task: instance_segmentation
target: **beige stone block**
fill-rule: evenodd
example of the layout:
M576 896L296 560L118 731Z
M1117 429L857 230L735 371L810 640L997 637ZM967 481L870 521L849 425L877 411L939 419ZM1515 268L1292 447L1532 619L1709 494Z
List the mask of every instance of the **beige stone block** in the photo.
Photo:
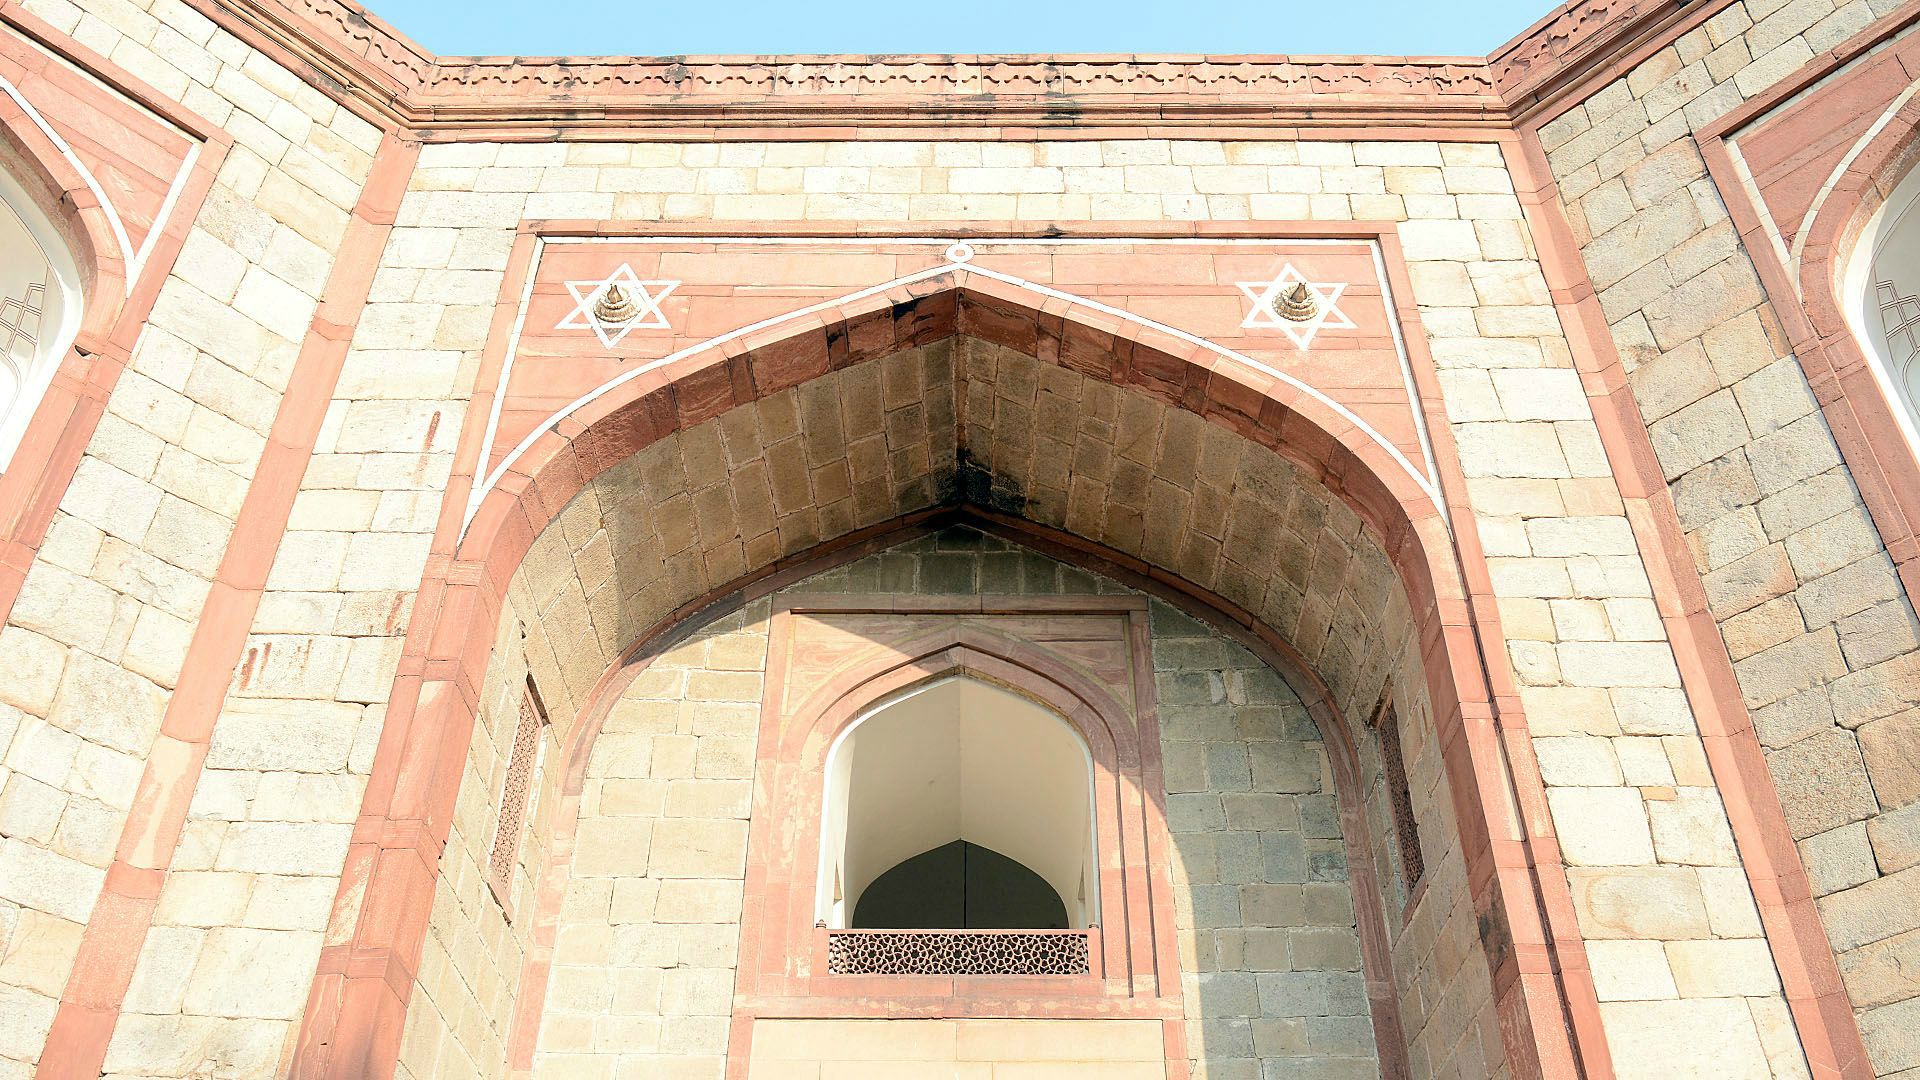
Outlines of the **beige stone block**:
M21 908L9 934L0 939L0 984L27 989L57 1000L64 991L66 979L79 948L84 928L81 924L28 908Z
M250 874L215 872L175 872L167 878L155 915L156 924L202 928L239 924L247 908L254 878Z
M1122 1020L964 1020L958 1021L956 1055L959 1061L1015 1062L1075 1061L1079 1062L1160 1061L1164 1055L1164 1038L1158 1021Z
M1878 809L1857 742L1851 732L1833 729L1768 755L1768 766L1781 796L1789 827L1796 837L1804 837L1872 816Z
M878 1060L883 1061L956 1061L958 1056L958 1026L954 1021L927 1020L786 1020L760 1019L753 1024L752 1053L755 1060L785 1062Z
M1778 993L1781 985L1765 938L1670 941L1665 946L1675 981L1682 997L1693 998L1764 996Z
M1920 867L1913 867L1866 883L1858 887L1820 898L1817 902L1834 948L1843 952L1903 933L1913 928L1916 899L1920 897Z
M258 822L236 822L227 828L218 846L216 869L276 874L311 875L339 875L352 830L351 824Z
M1869 1008L1920 996L1920 930L1912 930L1839 954L1837 960L1850 997L1856 1008Z
M1579 686L1618 687L1678 687L1680 678L1671 653L1665 643L1622 642L1566 642L1558 647L1560 667L1568 683Z
M296 877L263 876L256 879L242 925L266 930L324 932L338 883L330 877Z
M739 919L742 906L742 883L735 881L720 881L685 879L660 882L659 894L654 907L654 917L663 923L734 923Z
M654 826L651 850L648 856L648 872L657 877L736 878L744 873L746 854L746 823L742 821L664 820Z
M1637 787L1658 786L1672 786L1678 783L1664 741L1654 737L1622 737L1612 740L1613 749L1619 763L1622 780L1628 785Z
M1608 739L1595 737L1552 737L1534 739L1534 747L1543 780L1548 786L1565 787L1611 787L1621 783L1620 764Z
M1657 941L1596 940L1586 943L1587 954L1599 1000L1603 1002L1616 1001L1673 999L1680 996L1663 944Z
M1873 857L1882 872L1893 872L1920 864L1920 804L1913 804L1884 814L1867 822L1865 826Z
M144 755L150 747L166 705L166 693L143 677L84 653L75 652L69 658L49 718L90 739L131 754Z
M61 510L106 533L131 543L138 543L144 537L162 498L162 492L157 488L94 457L82 458L61 502Z
M66 793L21 773L15 773L7 777L0 791L0 833L42 846L51 846L68 802Z
M364 712L359 706L335 702L230 698L216 725L207 759L208 767L219 769L277 770L324 773L344 770Z
M56 642L18 626L7 626L0 634L0 669L8 673L7 678L0 680L0 701L39 716L46 716L51 708L66 665L67 649Z
M1870 842L1867 822L1855 822L1807 838L1800 842L1799 848L1802 860L1806 867L1815 896L1822 896L1859 885L1879 875L1874 850Z
M119 1020L102 1069L108 1074L155 1076L187 1076L208 1061L216 1060L237 1073L257 1075L272 1073L277 1063L286 1024L258 1020L173 1014L153 1015L130 1013Z
M1700 1000L1692 1001L1602 1003L1601 1014L1617 1076L1624 1080L1771 1080L1772 1075L1753 1020L1743 1000Z
M1679 788L1673 799L1647 802L1655 849L1661 862L1686 865L1737 865L1739 861L1726 815L1716 791L1711 788Z
M1677 939L1703 937L1709 933L1708 914L1697 874L1692 869L1679 867L1636 867L1596 868L1572 867L1567 872L1582 930L1589 939Z
M1622 729L1614 714L1614 705L1608 692L1600 688L1557 686L1521 686L1520 691L1530 730L1537 737L1576 735L1618 735Z
M1862 757L1880 804L1885 807L1901 807L1920 801L1920 708L1867 723L1857 729Z
M620 818L585 818L578 824L573 861L573 873L587 877L640 877L648 872L650 853L657 840L653 823Z

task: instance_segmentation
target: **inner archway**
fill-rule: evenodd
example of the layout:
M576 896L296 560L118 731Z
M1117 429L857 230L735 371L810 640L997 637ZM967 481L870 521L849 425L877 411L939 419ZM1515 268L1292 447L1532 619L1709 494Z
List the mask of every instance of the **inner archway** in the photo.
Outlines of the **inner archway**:
M827 763L818 919L833 928L1014 929L1082 928L1099 919L1091 802L1093 789L1089 751L1062 718L1027 698L977 679L956 676L913 688L868 713L836 740Z

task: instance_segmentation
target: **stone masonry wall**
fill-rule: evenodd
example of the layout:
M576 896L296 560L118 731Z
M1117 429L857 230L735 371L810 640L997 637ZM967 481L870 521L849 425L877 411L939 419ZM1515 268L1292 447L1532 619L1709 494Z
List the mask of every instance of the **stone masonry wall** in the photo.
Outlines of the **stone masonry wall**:
M523 820L517 864L504 905L489 885L490 854L500 819L500 802L529 671L522 610L514 608L501 620L463 773L451 831L442 858L428 935L423 945L419 982L410 1005L397 1074L400 1080L452 1077L498 1077L506 1074L507 1041L535 919L536 895L548 865L566 729L556 722L542 727L539 765L530 782L531 811Z
M591 751L533 1069L535 1079L643 1075L688 1080L722 1080L725 1072L746 864L746 840L767 648L768 601L763 600L710 624L656 658L615 702Z
M380 133L179 2L91 3L27 0L24 7L229 132L235 142L155 304L0 637L0 847L0 1075L24 1077L39 1054L193 632ZM345 776L368 767L378 729L377 697L337 686L308 684L302 705L262 702L238 709L213 750L220 773L204 784L148 949L150 973L133 984L108 1073L182 1076L211 1067L264 1076L279 1066L285 1023L298 1016L328 909L360 788ZM282 737L291 723L325 732L291 757Z
M1920 750L1920 626L1709 175L1692 134L1896 7L1892 0L1749 0L1735 4L1542 128L1539 134L1675 502L1835 948L1875 1066L1882 1075L1920 1067L1920 791L1913 763Z
M1189 1012L1187 1040L1194 1076L1233 1080L1279 1075L1358 1080L1379 1076L1375 1035L1361 967L1352 888L1323 737L1290 687L1245 649L1158 602L1152 611L1154 656L1168 790L1168 822L1178 855L1174 869L1184 991ZM1368 838L1378 853L1392 840L1389 831Z
M1448 143L432 144L424 149L368 308L342 393L407 400L423 431L454 428L474 373L485 330L474 298L496 294L506 251L522 218L683 220L1396 220L1537 736L1593 738L1592 752L1548 776L1583 928L1590 939L1643 930L1618 918L1667 898L1688 916L1661 928L1713 976L1692 979L1608 1012L1616 1055L1651 1067L1699 1047L1679 1034L1710 1023L1737 1050L1715 1059L1738 1075L1795 1075L1799 1057L1778 991L1717 975L1723 968L1757 972L1758 924L1727 914L1751 906L1729 844L1688 847L1678 812L1699 816L1709 836L1724 824L1651 595L1497 147ZM1663 801L1652 749L1669 761L1689 798ZM1631 779L1610 764L1624 750L1650 763ZM380 561L381 572L402 577L414 555Z
M1387 220L1398 226L1460 451L1538 736L1594 738L1549 775L1555 820L1576 873L1583 931L1592 939L1614 932L1606 912L1670 894L1692 912L1709 896L1747 902L1729 845L1686 840L1725 829L1717 797L1695 762L1698 746L1615 492L1498 149L1491 144L1139 141L1053 143L473 144L426 146L388 244L236 680L109 1059L109 1073L185 1077L212 1059L236 1077L273 1073L296 1023L384 707L510 244L523 218L945 222L964 220ZM26 6L233 131L238 142L73 486L0 643L0 662L33 676L8 687L7 778L25 777L0 853L0 879L19 889L5 915L9 960L0 961L0 1055L27 1062L38 1046L196 614L373 145L372 132L175 1L28 0ZM1614 1043L1665 1052L1706 1020L1725 1031L1736 1072L1793 1074L1794 1052L1774 988L1719 977L1728 965L1763 971L1751 925L1699 918L1666 929L1712 974L1607 1013ZM1647 735L1657 738L1684 798L1666 793ZM200 910L238 912L214 926L195 925ZM1650 772L1619 769L1626 753Z

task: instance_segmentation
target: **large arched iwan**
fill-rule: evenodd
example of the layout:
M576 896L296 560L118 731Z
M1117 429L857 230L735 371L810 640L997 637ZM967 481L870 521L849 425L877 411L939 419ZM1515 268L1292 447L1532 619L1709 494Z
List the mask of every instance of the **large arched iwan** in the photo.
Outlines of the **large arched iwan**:
M1590 1019L1598 1013L1564 873L1560 868L1519 708L1501 659L1488 660L1478 642L1499 639L1496 617L1481 589L1469 589L1454 542L1479 550L1468 513L1449 519L1384 449L1321 400L1191 342L959 270L816 315L808 324L767 329L630 379L551 424L484 496L464 529L462 516L482 455L490 392L475 394L369 783L293 1061L292 1075L305 1078L389 1075L397 1056L478 700L508 583L537 536L591 479L661 438L834 370L965 334L1190 411L1279 455L1349 505L1395 567L1414 610L1421 654L1495 996L1513 1068L1518 1075L1576 1076L1607 1056ZM480 386L496 383L534 237L523 234L502 290ZM1110 561L1133 577L1197 601L1200 590L1161 568L1118 554ZM1283 657L1290 646L1250 613L1221 602L1216 616ZM643 643L670 634L716 604L738 602L725 595L691 599L640 637ZM808 572L798 557L762 567L726 590L769 589ZM831 541L842 549L897 530L869 529ZM1454 468L1442 479L1457 505L1465 499L1464 483ZM1439 398L1430 371L1418 372L1431 411ZM1444 421L1434 418L1443 457L1451 457ZM1088 547L1077 537L1059 536L1062 548ZM1323 729L1340 726L1322 711Z

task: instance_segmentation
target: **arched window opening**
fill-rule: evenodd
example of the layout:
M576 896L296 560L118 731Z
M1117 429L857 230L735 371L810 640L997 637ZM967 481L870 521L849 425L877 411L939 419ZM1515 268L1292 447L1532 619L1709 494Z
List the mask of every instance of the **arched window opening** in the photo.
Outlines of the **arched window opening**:
M78 330L82 309L79 299L79 273L62 238L23 187L0 170L0 471L8 466L34 412Z
M1091 758L1083 741L1062 717L1024 697L977 679L955 676L914 689L868 713L837 740L828 761L818 919L833 929L1082 929L1098 922Z
M1920 169L1914 169L1902 181L1869 222L1849 264L1844 293L1849 321L1867 345L1869 363L1911 447L1920 452Z

